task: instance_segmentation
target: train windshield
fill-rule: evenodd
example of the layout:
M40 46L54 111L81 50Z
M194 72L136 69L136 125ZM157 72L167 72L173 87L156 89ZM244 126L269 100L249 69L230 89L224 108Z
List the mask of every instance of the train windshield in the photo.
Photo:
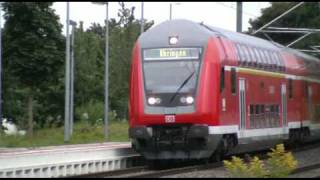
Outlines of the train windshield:
M165 49L165 51L161 51L164 49L153 49L144 51L144 58L143 65L145 85L147 96L152 95L158 95L163 97L168 103L172 101L178 94L184 94L193 95L195 94L197 82L200 63L200 58L201 48L175 48L173 49Z
M199 68L199 61L163 61L159 62L144 62L145 83L147 92L154 93L166 93L170 92L175 93L185 80L188 79L184 86L180 90L180 92L190 92L194 90L196 85L196 80L197 76L196 75ZM192 76L189 78L187 77Z

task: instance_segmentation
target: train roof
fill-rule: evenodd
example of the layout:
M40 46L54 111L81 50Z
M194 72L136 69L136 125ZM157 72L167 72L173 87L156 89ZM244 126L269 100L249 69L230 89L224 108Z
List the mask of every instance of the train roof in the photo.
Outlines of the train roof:
M211 26L203 23L197 23L189 20L183 19L178 19L174 20L169 20L159 24L153 27L147 31L142 34L139 38L142 48L163 47L168 46L168 37L179 33L180 39L178 41L186 46L193 46L206 44L209 37L216 36L220 36L230 40L236 43L244 44L255 47L270 50L272 51L285 52L292 55L300 61L303 61L304 66L299 68L305 69L315 76L320 77L320 60L315 57L284 46L274 42L242 33L235 32L216 27Z
M266 48L270 50L279 51L281 46L281 45L259 38L241 33L231 31L216 27L210 26L211 25L206 25L202 23L199 24L201 25L212 31L216 33L218 33L224 37L225 37L235 42L249 45L257 47Z
M316 61L320 62L320 60L319 59L315 57L290 48L284 46L278 43L266 40L245 34L231 31L216 27L208 26L210 25L206 25L202 24L211 30L215 32L217 32L231 40L235 42L242 43L258 47L267 48L271 49L269 50L274 50L285 51L287 52L295 55L306 60L315 61Z

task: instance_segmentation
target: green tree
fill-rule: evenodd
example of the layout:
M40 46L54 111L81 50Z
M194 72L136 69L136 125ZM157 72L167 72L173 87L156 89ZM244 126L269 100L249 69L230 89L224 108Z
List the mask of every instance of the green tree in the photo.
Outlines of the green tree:
M119 2L120 8L118 14L119 20L117 24L111 31L112 35L110 39L111 48L110 55L110 100L111 102L110 107L115 110L116 110L118 115L122 118L127 118L128 94L128 88L129 74L131 62L131 57L132 49L136 40L137 40L140 34L140 20L135 19L134 13L135 7L126 8L124 2ZM145 28L143 29L147 30L155 23L152 21L150 22L144 21Z
M104 91L103 90L103 81L104 77L103 70L104 72L103 61L104 52L102 48L102 39L98 35L93 32L84 32L77 28L75 35L75 79L75 86L76 96L75 100L77 101L76 104L81 106L89 102L89 100L96 100L100 99L103 100Z
M118 20L113 18L109 20L109 89L110 109L115 110L119 118L126 118L127 114L128 96L128 82L131 60L131 52L135 42L140 34L140 20L135 19L134 14L135 7L127 8L123 2L119 2L120 8L118 12ZM91 40L82 40L79 44L82 48L77 49L76 53L78 57L86 57L84 61L91 63L91 66L79 64L76 77L80 78L81 76L85 79L82 81L84 85L89 80L88 76L92 76L96 73L99 78L95 78L98 81L90 80L90 83L96 83L96 86L91 85L81 86L77 86L79 90L79 94L76 96L83 97L81 104L88 103L88 99L96 98L99 101L103 101L104 93L104 60L105 38L105 27L97 23L93 23L86 32L83 32L81 36L85 39L90 36ZM145 31L153 25L153 21L149 22L145 19ZM91 56L80 55L81 52L91 54ZM92 48L92 51L88 52L83 49ZM85 74L83 69L91 70ZM90 92L95 92L95 94L86 94ZM98 35L93 37L92 33ZM88 45L89 42L95 44ZM86 90L81 90L79 89L87 88ZM99 50L95 49L99 47L101 48ZM76 36L76 40L80 38ZM75 61L83 61L79 59ZM80 82L79 78L77 82ZM81 33L76 34L80 35Z
M33 134L34 104L34 99L44 90L46 86L59 82L59 71L60 73L64 63L64 38L61 33L62 26L59 22L59 18L51 7L52 2L3 2L4 17L6 21L4 27L4 62L11 74L18 82L19 91L23 89L27 98L28 132L31 136Z
M270 25L270 26L277 27L303 28L318 28L320 25L320 16L319 12L320 8L320 4L317 2L305 2L304 4L289 13ZM279 16L290 8L297 4L299 2L272 2L270 7L265 8L261 10L262 15L255 19L250 19L249 22L252 26L249 30L249 32L254 32L252 31L258 29L267 23ZM282 33L273 34L269 33L267 34L275 41L281 44L286 45L292 42L299 37L303 34L299 34L287 33L285 35ZM296 48L301 49L305 48L310 49L309 45L317 45L320 39L320 35L317 33L311 35L300 41L292 46L292 48ZM267 38L261 33L257 33L256 36Z

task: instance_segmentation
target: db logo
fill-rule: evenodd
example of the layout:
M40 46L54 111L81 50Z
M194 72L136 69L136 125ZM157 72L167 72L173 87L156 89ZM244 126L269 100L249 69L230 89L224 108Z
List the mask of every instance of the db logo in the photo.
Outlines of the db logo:
M165 115L165 122L168 123L174 123L175 121L175 116L173 115Z

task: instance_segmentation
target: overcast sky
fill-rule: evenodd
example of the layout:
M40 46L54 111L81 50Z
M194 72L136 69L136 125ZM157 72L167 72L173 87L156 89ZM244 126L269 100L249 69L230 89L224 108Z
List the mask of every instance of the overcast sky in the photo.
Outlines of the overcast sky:
M191 20L197 22L203 22L210 25L234 31L236 31L236 2L180 2L178 3L172 2L173 6L172 15L172 19L182 19L180 18ZM105 14L106 10L105 5L97 5L90 2L70 2L70 19L78 23L83 20L85 29L89 27L93 21L104 25ZM144 18L148 20L154 20L155 25L160 23L169 19L169 12L170 2L144 2ZM255 18L261 15L261 9L270 6L270 2L243 2L243 30L247 30L250 26L248 22L250 18ZM60 18L61 23L64 25L63 32L65 35L66 11L66 2L54 2L53 7ZM117 18L117 12L120 7L118 2L109 2L109 18ZM134 14L137 19L140 19L141 15L141 2L125 2L126 7L136 6Z

